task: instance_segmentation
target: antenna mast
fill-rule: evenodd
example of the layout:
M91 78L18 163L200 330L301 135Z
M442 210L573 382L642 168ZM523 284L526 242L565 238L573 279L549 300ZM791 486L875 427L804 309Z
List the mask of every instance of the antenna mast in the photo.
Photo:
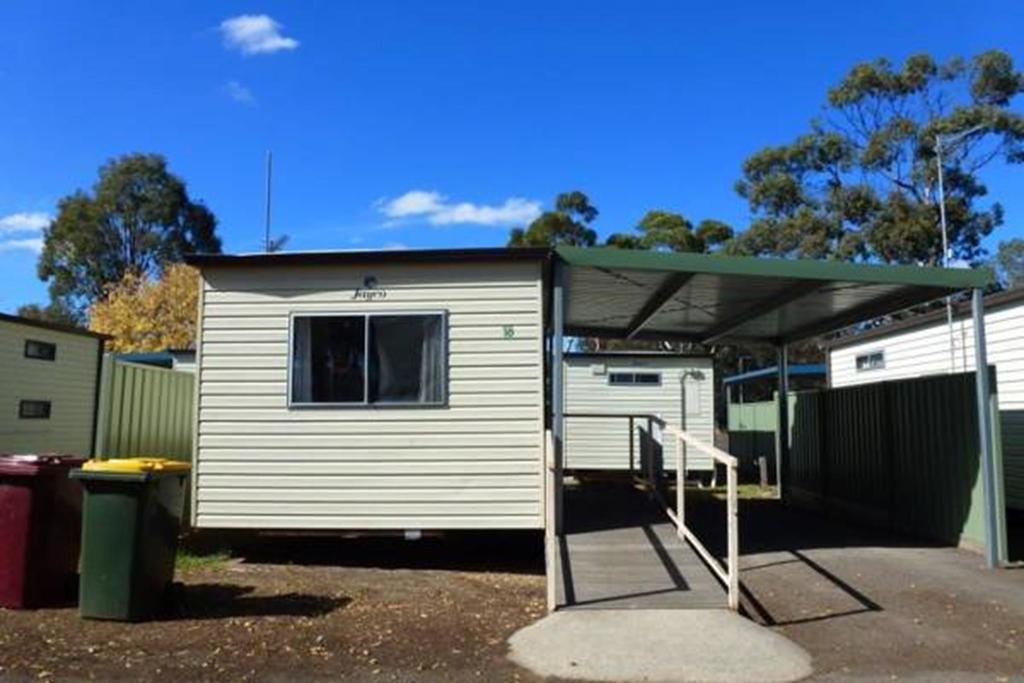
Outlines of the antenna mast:
M265 252L271 252L271 193L272 171L272 153L269 149L266 154L266 177L265 200L265 233L264 246Z

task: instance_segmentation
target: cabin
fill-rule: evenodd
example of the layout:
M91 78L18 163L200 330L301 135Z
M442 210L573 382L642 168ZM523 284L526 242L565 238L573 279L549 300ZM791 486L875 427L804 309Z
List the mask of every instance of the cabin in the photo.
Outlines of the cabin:
M606 599L606 589L637 597L629 582L644 576L664 578L664 544L674 539L684 584L707 586L708 592L673 588L643 592L651 602L738 607L737 459L714 445L690 412L705 409L703 383L712 386L710 366L694 367L695 388L679 379L680 404L655 415L647 405L614 407L627 420L622 446L635 427L642 468L610 489L579 487L564 474L575 456L568 377L577 360L565 357L572 338L683 342L710 347L721 343L767 344L778 350L778 432L788 435L788 345L969 289L975 316L982 313L981 290L993 280L990 272L558 246L546 248L192 255L186 261L200 271L199 320L197 325L191 520L195 527L309 531L545 530L549 607ZM986 559L994 567L1004 558L998 500L990 475L1000 447L992 438L991 401L960 393L958 397L964 416L957 426L979 445L949 455L977 466L985 487L974 508L983 521ZM684 477L701 457L725 471L727 547L724 564L714 557L685 524ZM609 589L607 563L624 556L635 566L616 572ZM990 397L988 373L976 373L977 396ZM789 440L781 439L779 463L791 463ZM591 378L601 377L599 363L580 361ZM655 502L664 524L651 527L650 505ZM984 344L974 344L979 367L987 366ZM661 377L662 386L674 393L675 378ZM674 445L676 457L655 457Z
M0 454L36 454L49 453L88 456L92 454L97 424L98 395L105 336L78 328L4 314L0 314L0 365L3 369L3 380L0 384Z
M891 324L841 337L828 346L828 379L830 386L838 388L910 378L974 371L974 325L967 303L954 305L952 327L949 323L945 307ZM1005 497L1007 507L1024 511L1024 288L987 295L984 302L984 328L988 361L995 369L998 418L1002 438Z
M637 470L639 448L635 436L636 415L655 415L671 424L680 426L708 444L714 444L714 372L712 359L708 356L653 351L649 352L609 351L570 353L564 355L566 430L566 470L620 471ZM703 454L694 452L686 465L689 472L702 476L714 471L712 459ZM677 460L677 443L670 441L663 448L664 468L674 472Z
M323 529L543 529L543 444L545 423L544 328L546 250L466 250L196 257L193 262L201 268L200 320L197 343L197 405L193 521L197 527Z

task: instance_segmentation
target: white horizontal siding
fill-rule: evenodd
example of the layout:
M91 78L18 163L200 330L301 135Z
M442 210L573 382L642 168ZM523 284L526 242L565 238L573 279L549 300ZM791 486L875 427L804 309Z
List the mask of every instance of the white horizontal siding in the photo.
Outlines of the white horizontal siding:
M0 382L0 453L57 453L90 456L92 444L99 340L93 337L46 329L0 319L0 366L3 378ZM51 415L49 419L23 419L19 417L19 405L22 400L42 400L51 402ZM25 358L24 353L26 339L56 344L56 361Z
M542 290L539 264L481 264L251 268L214 268L204 271L203 311L200 342L195 517L198 526L233 528L351 529L537 528L543 527L542 452L544 415ZM299 312L336 313L441 310L448 312L448 405L439 408L357 407L331 408L289 408L287 382L289 314ZM371 273L388 295L380 301L352 300L353 293ZM513 326L514 336L506 338L505 326Z
M675 356L639 355L635 356L596 355L592 356L568 356L565 361L566 393L566 413L621 413L658 415L670 425L684 428L709 444L713 444L713 367L710 359ZM623 418L579 418L566 419L566 467L576 469L625 470L629 465L629 435L628 420ZM661 385L611 385L608 381L608 372L633 371L661 372ZM686 383L695 383L699 402L683 415L683 375L687 372L698 374L686 378ZM711 460L691 448L688 453L688 470L711 470ZM665 438L664 461L666 469L675 470L677 453L674 439ZM635 441L635 463L639 466L639 437ZM603 368L603 374L595 374L595 367Z
M974 370L974 321L969 317L954 320L953 346L954 352L951 361L949 327L944 319L922 327L831 350L829 368L831 386L838 387L939 374ZM1009 506L1024 509L1024 302L1018 301L992 308L985 313L986 351L989 364L996 366L998 400L1002 432L1006 500ZM883 351L886 367L875 370L856 371L856 357L874 351Z

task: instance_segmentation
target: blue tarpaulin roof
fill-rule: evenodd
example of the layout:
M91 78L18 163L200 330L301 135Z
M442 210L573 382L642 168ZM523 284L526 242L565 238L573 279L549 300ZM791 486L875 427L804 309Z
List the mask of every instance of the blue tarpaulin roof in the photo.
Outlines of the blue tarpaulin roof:
M723 380L723 384L729 384L742 383L766 377L775 377L779 371L776 365L764 368L750 371L728 377ZM824 376L826 373L826 364L798 364L789 366L789 377L804 375L819 375Z

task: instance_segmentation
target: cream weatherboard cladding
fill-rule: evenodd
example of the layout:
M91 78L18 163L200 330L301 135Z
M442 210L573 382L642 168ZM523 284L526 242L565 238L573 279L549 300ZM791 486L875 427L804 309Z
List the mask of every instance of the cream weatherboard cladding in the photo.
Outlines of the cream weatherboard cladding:
M922 326L896 331L888 335L872 335L871 339L831 349L829 359L829 386L839 387L950 372L974 371L973 343L974 326L970 317L960 317L954 320L954 355L951 363L949 329L944 318ZM988 362L996 367L1000 419L1002 434L1005 496L1008 506L1024 509L1024 298L1018 297L1014 300L987 308L985 316L985 329ZM881 351L883 367L857 371L857 357Z
M542 528L544 399L541 263L535 262L204 267L198 365L197 441L194 522L200 527L376 529ZM408 312L440 310L448 314L448 401L443 407L288 407L289 315L296 313Z
M56 453L91 456L98 372L100 339L94 336L62 331L17 322L6 318L0 319L0 366L3 370L3 379L0 383L0 453ZM50 417L46 419L27 419L19 417L19 405L22 400L50 402ZM25 346L27 339L56 345L55 359L51 361L25 357Z
M650 353L609 353L605 354L568 354L565 359L566 413L621 413L658 415L670 425L686 429L706 443L713 444L713 365L709 358ZM566 421L566 467L570 469L627 470L629 462L629 441L628 420L619 418L568 417ZM608 376L620 372L660 373L662 380L657 384L611 384ZM712 465L709 457L690 448L687 468L693 470L711 470ZM664 468L674 471L676 467L676 444L669 439L664 451ZM687 391L687 416L683 422L683 391ZM635 466L639 466L639 439L635 443Z

